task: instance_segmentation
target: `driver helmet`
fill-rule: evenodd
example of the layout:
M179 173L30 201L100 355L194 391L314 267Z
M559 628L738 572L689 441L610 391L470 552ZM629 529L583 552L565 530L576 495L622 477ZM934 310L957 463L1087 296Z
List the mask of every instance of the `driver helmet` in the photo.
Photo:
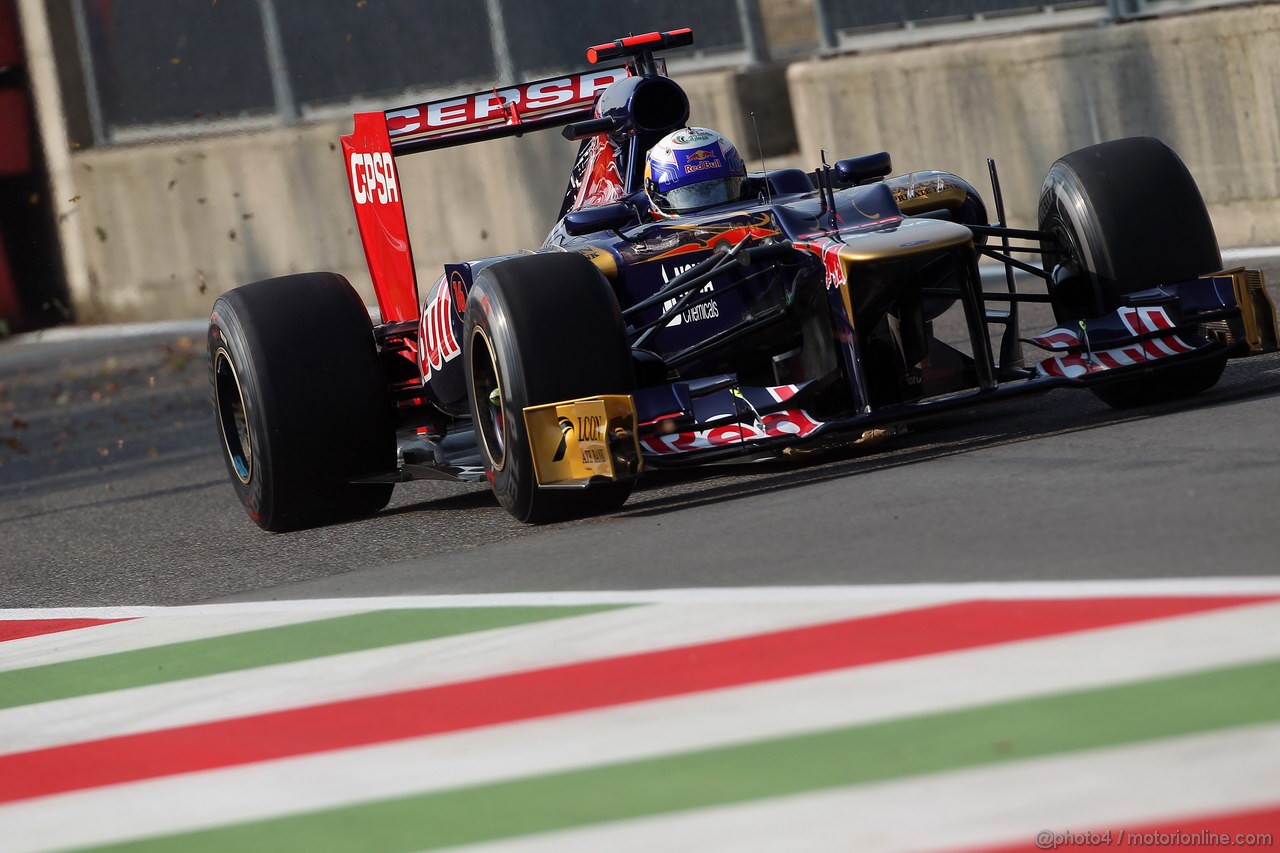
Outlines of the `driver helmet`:
M718 132L703 127L686 127L670 133L652 147L647 156L644 177L645 191L660 216L670 218L739 198L742 182L746 174L745 164L732 143Z

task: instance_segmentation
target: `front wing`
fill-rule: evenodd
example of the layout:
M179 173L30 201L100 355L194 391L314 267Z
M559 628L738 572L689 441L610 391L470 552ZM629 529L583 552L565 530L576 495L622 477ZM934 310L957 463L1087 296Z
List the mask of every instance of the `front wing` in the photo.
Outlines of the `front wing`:
M1026 377L997 383L993 388L958 391L907 403L817 417L809 404L816 389L803 385L753 387L739 385L732 374L644 390L636 394L639 441L646 463L661 465L695 464L719 458L801 445L841 431L859 435L878 426L904 423L925 416L1064 386L1090 387L1179 368L1197 361L1276 350L1277 330L1274 306L1258 271L1235 270L1128 295L1127 304L1107 316L1056 328L1024 341L1049 353Z

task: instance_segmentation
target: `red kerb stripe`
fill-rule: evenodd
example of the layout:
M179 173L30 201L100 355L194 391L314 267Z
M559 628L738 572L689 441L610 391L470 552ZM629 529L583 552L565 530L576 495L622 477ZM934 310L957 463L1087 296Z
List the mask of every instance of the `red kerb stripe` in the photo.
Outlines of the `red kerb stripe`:
M792 677L1271 600L1274 596L1100 599L961 602L678 648L590 661L437 686L0 756L0 803L87 788L380 743Z
M82 619L1 620L0 621L0 642L28 637L60 632L130 620L126 619Z

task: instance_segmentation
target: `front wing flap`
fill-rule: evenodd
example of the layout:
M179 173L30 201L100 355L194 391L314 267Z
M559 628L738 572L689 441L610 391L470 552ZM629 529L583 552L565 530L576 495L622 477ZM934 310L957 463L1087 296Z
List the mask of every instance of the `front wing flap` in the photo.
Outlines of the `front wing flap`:
M1165 366L1166 360L1227 347L1234 354L1251 354L1277 349L1277 327L1275 310L1260 271L1239 269L1130 294L1125 298L1129 304L1104 317L1079 322L1074 326L1061 326L1024 341L1052 353L1035 368L1038 375L1084 381L1106 379L1136 370Z

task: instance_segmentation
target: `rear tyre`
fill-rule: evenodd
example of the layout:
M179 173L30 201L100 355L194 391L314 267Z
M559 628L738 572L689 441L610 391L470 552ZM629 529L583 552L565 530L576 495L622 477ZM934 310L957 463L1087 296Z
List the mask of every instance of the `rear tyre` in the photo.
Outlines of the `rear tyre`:
M1099 317L1118 309L1123 296L1162 284L1186 280L1221 269L1222 263L1212 223L1194 179L1174 151L1155 138L1135 137L1094 145L1066 155L1053 164L1043 184L1039 202L1039 228L1054 238L1043 243L1045 268L1053 270L1052 294L1055 317L1063 324ZM1215 384L1225 365L1226 354L1216 358L1093 388L1095 394L1110 406L1121 408L1157 403L1196 394ZM1048 252L1056 246L1066 251L1061 257Z
M389 389L377 355L368 312L346 278L330 273L307 273L252 283L226 293L214 303L208 337L212 395L226 463L234 489L252 520L265 530L284 531L362 517L380 510L388 503L393 485L352 483L353 479L396 469L394 413Z
M480 271L468 295L464 333L467 381L477 437L494 493L503 507L521 522L542 523L611 511L623 505L634 485L632 480L595 484L582 489L538 488L523 412L525 407L602 394L629 394L635 388L630 349L620 309L609 283L592 263L577 253L533 254L501 262Z

